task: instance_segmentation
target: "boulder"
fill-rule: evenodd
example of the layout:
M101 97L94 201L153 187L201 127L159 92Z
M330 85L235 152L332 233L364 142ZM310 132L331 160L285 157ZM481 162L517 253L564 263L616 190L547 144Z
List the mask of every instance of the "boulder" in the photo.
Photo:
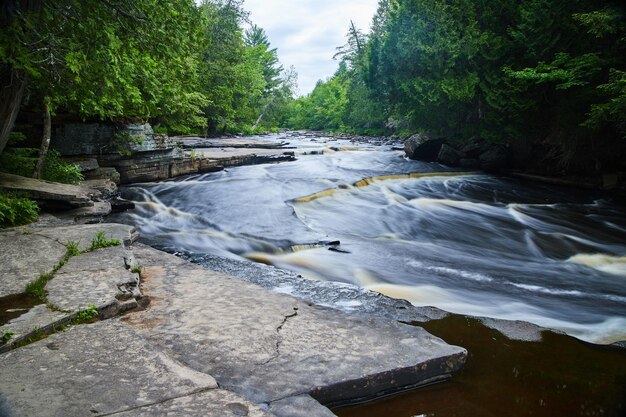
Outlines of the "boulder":
M480 167L480 162L478 159L468 158L463 158L459 160L459 166L463 168L470 169L476 169Z
M85 179L90 180L107 179L111 181L116 184L120 184L121 179L120 174L114 167L99 167L98 169L85 173Z
M450 166L458 166L459 162L463 155L455 149L450 146L446 144L443 144L438 154L437 161L443 164Z
M433 138L425 134L416 134L406 139L404 146L404 150L407 156L412 159L430 162L436 161L441 148L444 143L443 139L439 139Z
M510 152L509 148L503 145L492 145L485 152L481 154L479 158L481 170L482 169L485 171L500 171L509 167L510 161Z
M480 139L474 137L469 139L459 150L462 154L464 154L467 159L479 159L480 155L484 153L489 149L489 145Z

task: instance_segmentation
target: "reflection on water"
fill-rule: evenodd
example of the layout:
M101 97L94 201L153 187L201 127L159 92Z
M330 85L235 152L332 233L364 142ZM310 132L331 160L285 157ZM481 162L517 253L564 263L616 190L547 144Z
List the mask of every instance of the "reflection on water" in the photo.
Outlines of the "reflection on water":
M482 174L454 172L439 165L406 160L401 152L382 146L363 145L356 147L344 141L319 138L286 138L299 149L297 162L244 167L162 183L132 186L124 190L124 196L137 202L137 209L117 219L137 225L145 240L164 249L250 259L297 271L308 278L354 283L420 305L431 305L457 313L527 321L554 328L589 341L608 343L626 339L626 219L624 207L606 196L509 180ZM328 241L341 241L340 245L326 246Z

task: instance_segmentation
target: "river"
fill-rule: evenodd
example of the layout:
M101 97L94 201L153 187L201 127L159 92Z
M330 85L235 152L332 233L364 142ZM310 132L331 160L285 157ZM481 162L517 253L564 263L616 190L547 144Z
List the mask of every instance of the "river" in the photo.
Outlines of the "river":
M385 143L354 143L345 139L281 134L256 138L269 141L288 140L298 159L293 162L237 167L214 173L191 176L165 182L133 185L123 189L123 196L138 203L136 209L117 218L137 226L145 242L171 252L214 255L262 262L295 271L306 278L351 283L423 306L434 306L454 313L533 322L594 343L611 343L626 339L626 207L607 194L563 188L473 172L460 172L438 164L408 160L402 152Z

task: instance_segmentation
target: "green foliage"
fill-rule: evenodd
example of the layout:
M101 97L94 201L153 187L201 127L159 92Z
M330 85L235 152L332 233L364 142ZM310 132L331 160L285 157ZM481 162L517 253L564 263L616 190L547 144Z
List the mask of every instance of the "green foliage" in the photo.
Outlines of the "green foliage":
M65 256L69 259L69 258L80 255L80 250L77 242L70 241L65 244L65 246L67 251Z
M8 148L0 156L0 170L9 173L26 177L31 177L34 171L38 156L40 150L33 148ZM63 162L58 152L52 149L47 153L44 165L42 179L50 181L71 184L78 184L84 179L78 165Z
M104 231L99 231L96 235L92 241L90 248L86 251L93 251L98 249L116 246L118 246L122 243L117 239L107 239Z
M14 76L28 76L32 103L41 103L44 97L51 97L51 108L72 113L82 117L115 120L145 120L163 126L164 132L181 133L197 133L203 127L211 133L221 131L236 131L247 126L256 126L261 119L268 128L276 127L278 121L271 110L283 105L283 98L292 96L291 88L285 88L284 71L263 30L254 24L245 36L242 26L248 22L241 0L206 0L200 3L190 0L158 1L154 0L84 1L64 0L16 3L19 12L9 17L4 15L5 8L0 9L0 20L7 25L0 34L0 70Z
M6 344L15 334L16 333L10 330L0 330L0 345L5 344Z
M142 270L142 266L140 264L136 264L132 266L131 271L133 273L135 273L140 274Z
M626 138L626 72L614 69L611 69L608 82L597 87L600 92L606 97L604 102L592 104L588 119L584 124L591 128L598 128L604 125L609 124L615 125L619 130L624 138Z
M49 272L47 273L42 273L36 280L31 282L26 285L25 292L34 296L38 298L44 302L46 301L46 294L45 287L48 282L54 278L54 272Z
M428 0L380 0L370 34L365 36L353 25L349 28L346 45L339 48L340 67L334 77L318 84L312 94L294 101L285 123L286 127L355 131L361 130L382 131L388 126L413 132L424 130L462 141L473 137L502 142L524 140L555 144L555 149L567 156L573 148L598 149L617 144L626 134L626 16L625 7L616 1L586 0L488 0L447 2Z
M89 304L87 308L78 312L72 321L72 324L76 325L81 324L91 323L97 320L99 316L99 312L97 306L93 304Z
M34 201L27 199L4 194L0 194L0 228L16 226L31 223L37 220L39 211L39 207Z
M121 131L114 134L111 145L119 155L124 156L131 156L133 151L129 148L133 144L140 145L144 142L140 137L133 135L126 131Z
M25 141L26 137L22 132L21 132L14 131L10 133L9 138L7 145L12 146L17 145Z

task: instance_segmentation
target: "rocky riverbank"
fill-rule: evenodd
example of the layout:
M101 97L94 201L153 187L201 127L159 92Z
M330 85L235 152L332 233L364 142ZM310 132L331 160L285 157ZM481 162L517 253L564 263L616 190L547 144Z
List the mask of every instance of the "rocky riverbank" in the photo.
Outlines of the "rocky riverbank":
M553 158L547 148L520 143L511 145L491 143L477 139L461 144L425 134L416 134L404 140L404 151L409 158L428 162L438 162L448 166L466 169L478 169L488 172L514 176L522 179L572 187L614 191L622 194L626 193L626 172L624 168L614 167L609 170L599 170L591 157L575 153L571 161L560 161Z
M404 325L394 320L344 313L269 290L220 273L201 268L181 259L136 243L134 227L113 224L73 225L45 216L46 222L0 232L0 245L7 249L0 254L3 296L20 294L28 284L48 274L43 301L0 326L5 339L0 357L4 376L0 382L0 414L8 416L85 415L183 415L333 416L326 407L358 402L447 379L465 363L466 350L451 346L416 327ZM108 242L120 242L110 247L93 247L99 233ZM68 251L75 246L78 251L68 257Z
M0 305L4 311L0 325L4 341L0 361L4 376L0 383L0 415L137 415L268 416L289 417L334 415L330 408L374 399L446 379L464 365L467 352L425 332L422 326L438 330L447 323L480 323L479 331L489 337L472 345L475 352L489 354L509 345L521 346L519 352L542 345L545 329L528 323L454 316L435 308L414 306L352 285L308 280L294 273L269 266L211 256L183 259L137 243L137 234L132 226L102 223L82 225L76 222L97 221L102 216L88 218L66 214L106 199L115 192L109 187L58 188L54 199L49 192L57 185L27 181L32 197L57 208L54 215L45 214L37 224L0 231L0 246L6 249L0 255ZM216 152L225 147L221 140L187 139L190 150ZM40 299L22 295L27 285L44 277ZM233 149L242 152L257 148L248 140L235 139ZM473 377L462 379L470 393L477 385L476 362L472 362ZM460 346L469 337L459 325L452 330ZM564 336L557 343L578 346L580 341ZM582 377L570 383L566 371L558 370L554 380L565 374L569 385L579 384ZM0 178L0 187L9 188L10 178ZM55 200L69 204L61 210ZM481 362L479 366L487 370L491 364ZM498 339L496 346L484 344ZM281 151L289 144L279 143ZM506 361L501 368L511 369Z

